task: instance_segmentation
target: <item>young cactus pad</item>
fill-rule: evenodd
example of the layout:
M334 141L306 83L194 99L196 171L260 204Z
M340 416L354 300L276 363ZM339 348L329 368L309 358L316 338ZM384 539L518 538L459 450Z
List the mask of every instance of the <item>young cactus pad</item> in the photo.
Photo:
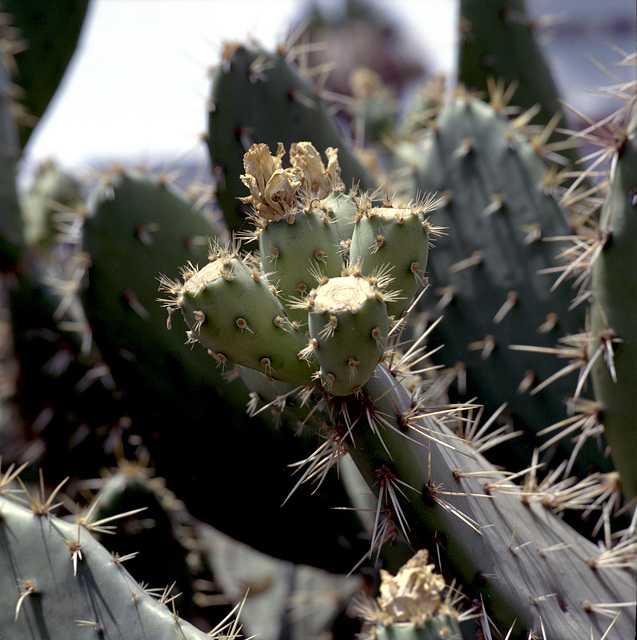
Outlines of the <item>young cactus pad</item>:
M431 200L422 205L395 207L388 202L382 207L366 207L357 216L353 231L350 249L350 261L354 264L360 263L361 269L366 273L378 272L391 267L392 287L397 293L394 300L387 304L389 314L398 319L408 307L411 300L424 283L425 269L427 263L430 226L423 216L434 207Z
M210 255L210 262L200 270L184 270L185 283L167 283L175 296L174 307L180 308L189 327L191 340L201 342L219 363L229 361L255 369L279 380L300 385L313 385L312 375L317 367L312 367L313 358L302 360L298 354L307 347L308 337L293 328L271 285L255 265L251 264L249 256L240 256L238 252L229 248L216 247Z
M349 395L358 391L369 378L382 357L387 340L389 328L389 319L382 293L366 278L354 275L328 279L310 294L306 302L309 311L310 353L314 353L321 366L320 373L322 384L331 393L338 396Z

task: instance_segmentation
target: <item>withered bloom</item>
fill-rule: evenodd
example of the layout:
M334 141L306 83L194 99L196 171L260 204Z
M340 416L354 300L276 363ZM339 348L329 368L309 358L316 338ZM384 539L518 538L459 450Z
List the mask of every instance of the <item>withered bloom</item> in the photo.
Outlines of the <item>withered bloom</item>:
M319 153L310 142L300 142L291 144L290 153L290 159L292 166L301 172L303 189L306 195L313 198L323 199L333 191L343 190L344 185L340 177L340 167L337 155L338 150L330 147L326 150L327 168L324 164Z
M240 177L242 181L248 188L251 195L240 199L243 203L252 203L258 216L266 220L271 221L283 219L295 207L297 200L297 192L302 185L296 168L283 169L282 158L286 153L282 143L278 143L276 156L272 156L267 144L254 144L244 156L244 169L246 173Z

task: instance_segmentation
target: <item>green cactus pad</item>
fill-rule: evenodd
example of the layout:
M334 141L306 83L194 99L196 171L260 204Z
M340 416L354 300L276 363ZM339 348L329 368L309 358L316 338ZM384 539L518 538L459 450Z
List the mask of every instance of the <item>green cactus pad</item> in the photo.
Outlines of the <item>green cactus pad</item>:
M207 265L200 270L189 274L183 286L178 289L176 303L182 311L191 332L192 339L200 342L211 351L216 360L223 363L227 360L258 370L275 379L299 385L314 385L312 359L305 361L297 356L307 345L307 337L293 328L271 285L257 269L248 265L245 258L239 257L236 253L220 250Z
M613 549L606 551L573 530L554 510L571 499L571 491L516 484L435 416L428 415L427 407L414 408L412 396L383 365L379 366L360 396L334 400L334 411L341 410L343 430L351 428L351 437L344 440L349 453L371 488L385 497L379 508L391 509L394 523L416 548L427 548L434 559L439 549L442 571L448 581L455 578L467 596L483 601L487 613L504 635L512 626L511 639L522 640L544 628L560 640L577 640L592 636L600 639L612 621L596 603L626 603L613 628L611 637L624 638L635 632L634 571L629 559L615 563Z
M444 106L433 129L420 148L417 185L423 192L445 194L445 205L431 214L430 223L444 229L430 256L427 268L431 295L418 305L431 318L444 317L431 334L430 346L446 345L434 357L435 364L466 367L467 397L477 396L491 415L506 401L514 425L537 432L565 418L565 400L577 385L573 376L561 378L535 393L533 389L556 373L555 362L540 350L552 348L561 337L579 333L585 322L581 306L571 310L572 292L567 286L554 287L555 278L548 272L559 264L558 256L568 242L546 242L545 238L569 237L572 231L567 213L559 204L545 182L550 171L521 133L492 107L473 96L461 95ZM579 477L585 477L589 463L607 470L609 466L595 442L587 442L574 468ZM528 442L510 443L505 464L521 468L528 460ZM565 440L558 445L558 457L573 451L573 444ZM522 352L508 347L527 344L537 349Z
M596 401L599 405L606 435L611 448L611 456L620 475L622 489L626 498L631 501L637 494L637 345L637 218L637 108L633 108L632 129L627 132L627 138L614 160L609 190L602 210L598 240L603 248L593 263L592 274L591 331L593 340L589 346L589 357L596 359L591 371Z
M396 299L387 303L388 313L399 319L414 296L424 283L428 254L429 226L424 218L423 209L418 207L397 207L387 206L367 208L358 216L354 228L350 250L350 260L352 264L360 264L361 271L368 275L392 267L388 274L392 278L391 289L396 292Z
M288 219L269 222L259 235L259 248L264 270L267 274L268 280L276 286L280 293L290 319L304 326L307 322L307 313L291 306L290 301L299 297L304 298L316 284L316 276L333 277L341 276L342 262L339 239L328 217L319 210L311 208L307 210L300 210L293 216Z
M106 550L90 533L88 526L64 521L50 514L37 515L29 508L0 495L0 563L3 569L0 573L0 626L3 636L10 638L84 640L88 638L150 638L170 640L180 637L186 640L205 640L208 636L180 618L141 587L124 568L123 561Z
M313 351L321 366L320 374L322 383L328 392L338 396L348 395L357 392L369 378L382 357L389 329L389 320L384 300L379 291L362 276L345 276L330 279L311 292L308 300L309 316L309 329Z
M181 190L148 173L115 168L103 175L88 199L88 218L84 227L83 248L90 256L91 264L87 287L83 293L83 300L94 337L119 386L137 389L131 396L135 398L143 396L140 385L163 403L173 398L179 405L199 387L222 384L222 376L209 363L203 352L182 353L184 338L180 330L166 331L166 313L157 302L158 279L161 273L177 274L180 267L188 261L196 263L207 259L208 238L215 235L216 229Z

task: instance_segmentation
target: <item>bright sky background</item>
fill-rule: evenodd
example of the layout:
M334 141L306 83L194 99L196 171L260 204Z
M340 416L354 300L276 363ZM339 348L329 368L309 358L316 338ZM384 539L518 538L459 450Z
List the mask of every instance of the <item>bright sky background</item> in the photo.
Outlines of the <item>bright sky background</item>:
M62 87L29 144L26 167L49 157L68 169L87 168L120 160L147 163L160 155L170 160L192 152L204 153L200 138L206 129L205 103L211 89L207 70L219 61L220 44L225 40L244 40L252 35L268 48L283 40L302 11L304 0L93 0L81 41ZM606 62L618 59L605 42L617 36L617 23L624 27L619 45L634 51L635 0L527 0L528 9L538 14L555 13L579 25L552 39L547 50L563 96L590 114L586 89L609 82L600 71L594 81L590 56ZM457 0L375 0L405 28L405 32L431 71L453 72L455 56ZM317 0L328 9L341 4L335 0Z
M208 71L219 59L220 44L225 40L243 40L252 35L268 48L284 39L291 23L301 12L304 0L94 0L79 49L66 77L62 92L52 104L34 136L27 158L29 164L50 157L66 168L74 168L87 159L108 162L119 159L147 161L158 153L172 157L202 146L196 143L206 128L205 102L210 90ZM455 0L382 0L394 14L405 17L405 27L413 31L415 43L426 42L422 49L429 65L443 71L451 70L455 46ZM408 16L423 15L423 4L427 6L427 19L409 20ZM331 0L321 2L329 8Z

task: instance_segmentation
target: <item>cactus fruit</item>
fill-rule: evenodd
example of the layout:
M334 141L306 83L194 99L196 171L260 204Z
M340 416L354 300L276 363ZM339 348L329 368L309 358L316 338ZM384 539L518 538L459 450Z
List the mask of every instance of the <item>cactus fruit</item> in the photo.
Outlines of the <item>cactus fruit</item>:
M320 201L314 202L313 206L321 208L328 216L332 223L342 245L346 247L350 244L355 220L358 214L358 210L355 198L352 193L348 194L340 191L334 191Z
M384 207L362 207L355 221L350 248L350 260L352 264L360 264L360 268L367 273L381 272L390 268L386 273L392 280L391 285L396 294L394 300L387 302L388 313L399 319L408 307L416 293L424 285L429 245L430 226L424 216L436 208L436 203L431 199L421 204L392 207L390 202L386 202Z
M237 251L221 247L210 253L210 262L199 271L184 272L185 282L181 285L177 284L169 285L176 297L174 305L181 310L191 331L192 340L201 342L221 365L228 361L262 371L267 375L282 381L302 385L311 385L313 368L298 355L307 345L307 337L292 326L268 281L259 270L249 265L249 256L241 257Z
M319 208L312 207L299 211L289 220L270 221L259 233L259 251L262 258L264 271L268 274L268 279L275 284L291 320L304 327L308 320L302 310L294 306L294 299L305 298L314 285L317 277L336 277L340 275L342 267L339 239L328 217Z
M213 247L207 265L201 269L183 268L184 283L165 280L163 286L173 296L165 302L171 314L179 307L190 329L190 340L201 342L220 363L231 361L257 370L277 380L304 386L321 385L330 395L348 395L360 389L383 357L390 328L388 309L400 316L417 289L423 284L428 248L427 205L373 208L371 196L359 199L345 195L342 211L349 212L356 207L351 243L340 239L333 227L336 194L343 188L336 150L328 149L326 166L315 149L309 142L298 142L290 150L292 167L283 170L284 147L280 142L274 157L265 144L255 144L245 155L243 180L251 195L241 199L253 207L250 218L257 228L253 233L259 240L260 258L239 254L239 246ZM387 273L395 259L397 291L387 289L393 278ZM356 262L344 258L350 244ZM310 289L312 279L318 284ZM405 241L411 241L405 252Z
M282 170L282 160L285 150L282 144L278 145L276 156L271 156L268 147L263 144L255 145L245 154L244 165L246 172L241 178L252 193L241 201L254 204L254 218L263 268L279 293L291 320L304 325L307 321L305 314L290 303L297 297L304 297L310 290L319 272L322 277L340 276L342 261L340 242L329 215L319 207L314 207L314 203L342 187L336 149L327 149L327 168L314 148L310 143L294 143L290 149L291 168ZM310 204L301 206L301 198ZM303 184L303 194L297 193Z
M308 139L320 153L330 148L338 148L343 180L347 186L360 183L362 188L370 188L372 183L366 171L341 136L338 125L317 97L311 85L288 60L288 55L281 51L271 53L256 45L245 46L234 43L226 43L222 62L215 70L212 80L212 95L210 107L208 145L216 182L216 194L229 228L234 231L246 227L246 209L238 199L244 192L240 177L244 153L255 143L263 143L273 149L280 140L287 148L294 142Z

